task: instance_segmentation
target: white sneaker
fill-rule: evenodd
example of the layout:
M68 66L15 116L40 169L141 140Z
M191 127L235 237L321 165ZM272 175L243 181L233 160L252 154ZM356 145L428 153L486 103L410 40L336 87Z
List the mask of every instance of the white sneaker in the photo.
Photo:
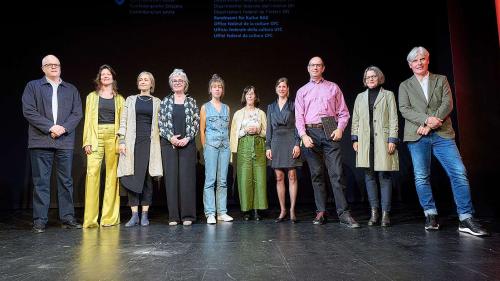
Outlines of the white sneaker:
M178 223L175 221L171 221L170 223L169 221L169 226L176 226Z
M217 220L227 222L233 221L233 218L230 216L226 214L222 214L217 216Z
M207 218L207 224L216 224L216 219L214 215L209 215Z

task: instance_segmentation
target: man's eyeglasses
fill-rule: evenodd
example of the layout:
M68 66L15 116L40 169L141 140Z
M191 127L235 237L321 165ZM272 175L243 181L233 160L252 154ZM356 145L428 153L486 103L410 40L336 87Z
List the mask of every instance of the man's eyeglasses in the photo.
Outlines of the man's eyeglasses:
M323 67L323 64L310 64L307 66L312 67L319 67L317 68Z
M60 64L46 64L44 65L43 66L43 67L52 68L59 68L60 66Z

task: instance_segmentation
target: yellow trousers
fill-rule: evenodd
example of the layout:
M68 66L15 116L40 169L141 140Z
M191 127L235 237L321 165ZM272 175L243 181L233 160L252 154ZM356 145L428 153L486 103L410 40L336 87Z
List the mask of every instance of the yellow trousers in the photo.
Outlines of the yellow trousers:
M102 209L101 215L100 224L106 226L116 225L120 223L120 201L118 180L117 176L118 156L116 146L115 124L100 124L98 127L98 149L87 156L87 168L85 194L85 202L84 221L83 228L98 227L100 185L101 165L104 157L106 167L105 174L106 175Z

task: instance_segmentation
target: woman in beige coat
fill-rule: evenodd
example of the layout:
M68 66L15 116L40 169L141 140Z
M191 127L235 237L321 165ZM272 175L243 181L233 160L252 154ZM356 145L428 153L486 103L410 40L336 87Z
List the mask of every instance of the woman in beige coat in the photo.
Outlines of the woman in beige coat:
M356 167L365 168L365 183L371 208L371 217L367 225L374 225L378 223L379 219L379 203L377 179L378 176L380 184L382 215L381 226L390 226L390 219L389 214L391 206L392 188L392 178L391 171L395 171L399 170L399 165L398 154L396 148L398 141L398 124L397 107L393 92L386 90L381 87L385 80L385 78L381 70L375 66L370 66L364 71L363 82L368 89L358 95L355 101L352 120L351 136L353 143L353 147L356 152Z
M150 95L154 92L155 82L153 75L148 72L141 72L137 79L137 83L140 94L129 96L126 100L124 109L121 116L120 127L118 133L120 137L120 144L119 148L120 154L118 168L118 176L123 187L127 189L129 202L132 212L131 218L124 226L129 227L138 225L145 226L149 225L148 214L149 207L152 202L152 193L153 193L151 177L159 177L163 174L161 157L160 140L158 122L158 115L161 101L157 98ZM140 221L138 214L138 206L142 204L142 211Z

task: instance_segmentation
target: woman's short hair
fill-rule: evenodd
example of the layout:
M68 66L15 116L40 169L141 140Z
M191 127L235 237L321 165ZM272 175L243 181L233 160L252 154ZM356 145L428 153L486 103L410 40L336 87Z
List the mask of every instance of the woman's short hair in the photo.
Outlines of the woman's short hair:
M105 64L100 66L96 77L94 81L94 82L96 86L96 91L99 91L103 85L102 86L101 78L101 74L104 69L105 69L109 70L111 74L113 79L112 88L113 95L115 96L118 94L118 90L116 77L116 73L112 67L109 65Z
M173 70L173 71L169 76L169 84L172 90L173 88L173 77L178 76L180 76L182 80L183 80L185 84L184 92L185 94L188 90L189 86L189 81L186 74L183 69L177 69L177 68Z
M282 77L280 78L276 81L275 88L276 89L280 83L284 82L287 86L288 90L287 95L288 98L289 94L290 88L288 79L286 77Z
M409 63L413 61L418 55L422 55L427 58L429 57L429 53L425 48L421 46L417 46L412 49L407 56L407 60Z
M260 99L256 91L254 86L251 85L244 88L243 93L241 98L241 102L242 106L246 106L246 95L249 91L253 90L255 95L255 99L254 106L257 107L258 107L260 103Z
M145 75L149 76L149 77L151 84L150 92L153 93L154 93L155 87L155 79L152 73L151 73L147 71L142 71L137 77L137 84L139 83L139 79L141 75Z
M374 66L370 66L365 69L363 77L363 85L366 86L367 86L366 80L367 72L369 71L374 71L378 79L378 85L380 85L384 84L385 80L385 77L383 73L378 67Z
M221 98L224 97L224 93L225 85L224 80L217 74L213 74L211 79L209 80L208 87L208 92L211 97L211 88L212 84L216 83L220 83L222 86L222 93Z

